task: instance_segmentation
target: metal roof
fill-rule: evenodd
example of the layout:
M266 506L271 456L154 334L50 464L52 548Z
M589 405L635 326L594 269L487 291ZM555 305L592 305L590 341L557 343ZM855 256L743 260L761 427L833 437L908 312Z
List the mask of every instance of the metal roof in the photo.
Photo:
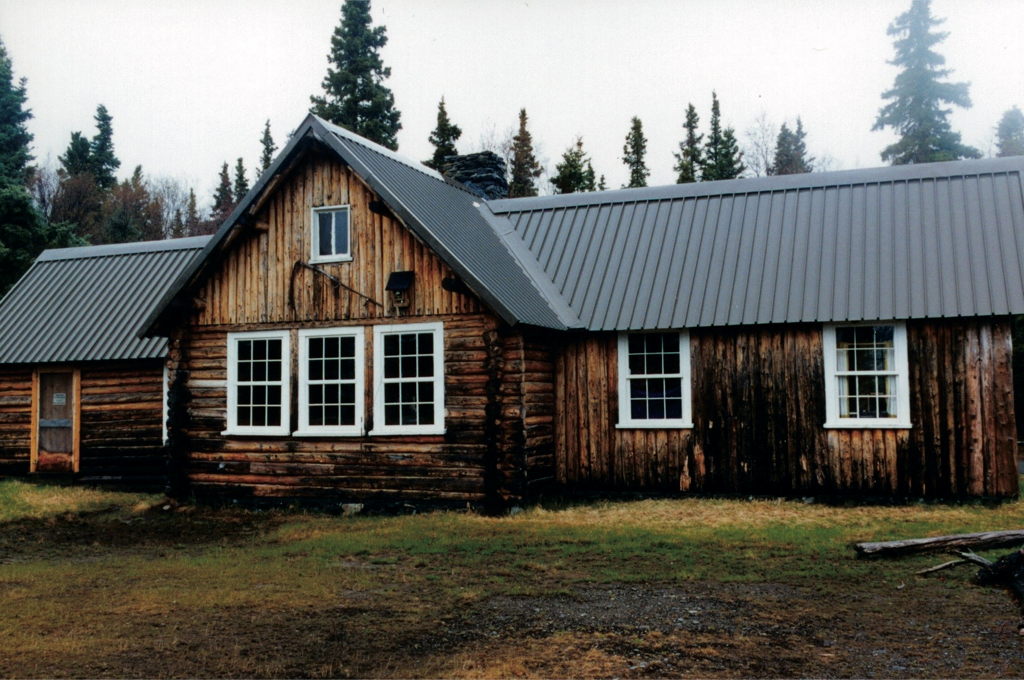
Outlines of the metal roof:
M493 309L507 321L559 329L578 325L578 319L559 301L546 296L538 283L542 277L531 257L522 260L513 251L481 210L486 199L417 162L406 159L400 155L321 119L310 117L334 137L327 141L381 197L417 235L421 238Z
M493 201L487 205L496 216L508 219L551 283L589 330L655 329L751 324L981 316L1024 313L1024 198L1021 181L1024 157L954 162Z
M558 297L530 254L518 243L508 244L481 209L483 198L425 166L310 114L297 129L286 146L216 233L197 260L181 274L142 324L142 334L154 332L163 311L201 275L204 266L214 261L213 253L229 244L233 232L251 216L247 214L266 191L274 189L276 177L287 169L313 140L332 150L357 173L403 222L437 254L493 310L511 324L521 323L556 329L578 326L579 320ZM506 223L498 226L511 233L511 228Z
M173 240L46 250L0 302L0 363L36 363L161 358L166 355L167 339L158 337L139 339L136 334L141 323L174 280L199 253L209 240L208 236Z

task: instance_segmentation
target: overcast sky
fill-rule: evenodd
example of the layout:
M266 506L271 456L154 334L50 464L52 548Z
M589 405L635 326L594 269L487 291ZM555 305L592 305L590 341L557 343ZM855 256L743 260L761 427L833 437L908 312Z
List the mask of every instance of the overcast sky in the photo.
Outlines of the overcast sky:
M374 0L373 21L386 26L389 42L383 52L401 118L400 152L419 160L431 155L427 136L435 125L437 101L444 94L451 117L464 131L459 150L476 151L482 135L514 125L519 108L526 107L536 145L550 170L576 135L582 135L596 169L614 189L628 180L621 151L632 115L644 122L652 185L670 183L686 105L693 101L706 129L713 89L717 90L725 123L736 128L741 141L761 110L777 123L802 116L812 154L832 156L835 169L881 165L879 151L896 138L891 133L869 131L896 72L886 27L911 2L886 0L844 2L809 0L562 1ZM36 157L56 161L76 129L93 136L95 106L103 102L113 116L115 148L124 178L140 163L148 174L174 176L192 184L208 204L221 163L243 156L250 169L258 162L263 122L269 118L278 144L301 122L325 74L331 35L340 18L340 0L0 0L0 30L18 77L27 76ZM1012 105L1024 106L1024 3L1019 0L934 0L933 9L951 35L940 47L956 80L970 81L973 109L955 111L951 120L966 142L988 154L998 118Z

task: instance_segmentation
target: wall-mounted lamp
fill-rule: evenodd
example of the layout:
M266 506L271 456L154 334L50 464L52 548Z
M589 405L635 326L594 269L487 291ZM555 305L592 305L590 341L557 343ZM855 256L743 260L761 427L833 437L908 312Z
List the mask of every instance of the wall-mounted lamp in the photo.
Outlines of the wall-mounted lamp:
M414 282L414 272L410 271L399 271L390 273L385 289L391 293L393 304L395 308L408 308L411 301L411 288Z

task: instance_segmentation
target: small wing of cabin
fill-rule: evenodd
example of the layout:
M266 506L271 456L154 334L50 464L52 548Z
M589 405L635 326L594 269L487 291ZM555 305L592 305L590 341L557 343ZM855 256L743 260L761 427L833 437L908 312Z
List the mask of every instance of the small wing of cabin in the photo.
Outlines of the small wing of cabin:
M138 338L137 329L177 278L195 260L209 240L206 236L173 240L50 250L43 253L0 303L0 474L73 474L76 480L129 483L163 489L166 463L163 447L165 434L167 337Z

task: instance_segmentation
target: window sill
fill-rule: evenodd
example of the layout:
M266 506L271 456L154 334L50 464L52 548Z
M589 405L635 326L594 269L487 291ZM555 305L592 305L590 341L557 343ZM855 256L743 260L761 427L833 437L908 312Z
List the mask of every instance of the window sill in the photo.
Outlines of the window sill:
M865 430L888 429L903 429L907 430L912 429L911 423L903 421L855 419L851 419L851 421L846 421L826 422L823 426L824 429L844 429Z
M679 421L650 421L646 422L636 422L616 424L615 428L619 430L644 429L677 430L692 429L694 426L692 422L687 423Z
M346 256L330 257L317 257L309 259L309 264L327 264L351 262L353 258L350 254Z
M371 437L378 436L396 436L419 435L444 435L446 431L443 427L439 428L434 427L428 428L411 427L405 428L396 428L384 428L372 430L366 434Z
M318 430L296 430L290 434L295 437L360 437L366 434L361 430L340 430L336 431Z
M273 427L275 428L245 428L227 429L219 433L223 436L289 436L291 433L288 428Z

